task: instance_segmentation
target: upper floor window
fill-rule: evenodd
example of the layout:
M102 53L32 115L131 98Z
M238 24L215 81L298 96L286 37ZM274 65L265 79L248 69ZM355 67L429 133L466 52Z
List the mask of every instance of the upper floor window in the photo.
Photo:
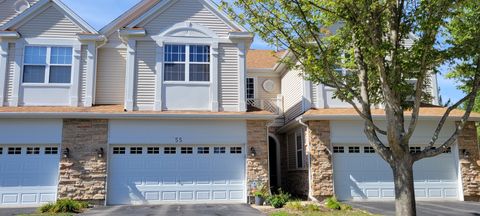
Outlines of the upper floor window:
M254 78L246 78L246 98L249 99L254 99L255 95L255 91Z
M164 62L164 80L167 81L210 81L210 46L206 45L166 45L165 47Z
M55 47L33 46L26 46L24 56L23 83L71 83L72 58L72 47Z

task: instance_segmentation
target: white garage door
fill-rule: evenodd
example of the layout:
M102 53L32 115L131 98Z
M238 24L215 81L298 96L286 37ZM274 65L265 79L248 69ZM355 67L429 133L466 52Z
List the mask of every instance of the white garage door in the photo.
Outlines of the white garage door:
M37 205L44 203L56 201L60 155L58 146L20 146L16 145L12 146L2 145L0 149L0 206Z
M388 164L375 153L372 147L366 146L355 146L351 145L347 146L342 146L338 145L334 147L334 159L333 163L334 169L335 193L339 200L356 200L367 199L371 200L386 199L394 199L395 195L392 171ZM415 193L417 198L440 199L447 199L458 200L459 196L457 168L457 163L452 152L448 152L433 158L424 159L415 163L414 166ZM411 147L410 151L420 151L423 147Z
M200 145L178 146L132 146L112 146L110 150L110 158L108 200L108 204L148 204L172 202L245 202L245 151L243 146Z

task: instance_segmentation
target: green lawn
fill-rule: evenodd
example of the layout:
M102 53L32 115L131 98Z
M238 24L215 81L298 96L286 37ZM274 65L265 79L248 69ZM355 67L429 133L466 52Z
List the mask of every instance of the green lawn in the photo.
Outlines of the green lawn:
M337 211L329 211L325 212L323 211L319 211L305 212L307 211L302 212L298 212L292 213L294 212L281 211L275 212L270 214L269 216L373 216L372 214L357 210L348 210L350 211L344 210L339 210Z

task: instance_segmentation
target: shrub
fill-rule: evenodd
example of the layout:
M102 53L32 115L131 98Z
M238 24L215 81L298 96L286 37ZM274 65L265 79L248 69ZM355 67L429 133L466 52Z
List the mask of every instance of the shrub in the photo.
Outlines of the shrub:
M286 203L285 208L292 210L301 211L305 208L304 207L300 201L290 201Z
M337 197L330 197L325 200L325 206L330 209L336 210L340 210L341 208L341 203L335 198Z
M44 205L40 207L38 211L41 213L78 213L82 212L83 209L88 208L88 203L69 199L61 199L54 203L49 203Z
M277 194L272 195L267 198L267 202L275 208L280 208L284 206L289 200L291 196L290 194L279 189Z
M275 212L271 214L269 215L271 216L289 216L291 215L284 211L277 211L279 212Z
M303 208L307 211L320 211L320 207L318 205L314 204L310 203L312 204L308 204Z

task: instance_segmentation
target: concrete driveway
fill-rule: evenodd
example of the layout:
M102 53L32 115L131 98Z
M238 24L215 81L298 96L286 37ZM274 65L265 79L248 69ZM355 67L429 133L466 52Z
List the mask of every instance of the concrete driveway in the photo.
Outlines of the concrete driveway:
M480 216L480 203L474 202L447 201L439 202L426 202L419 201L417 204L417 215L422 216L449 216L453 215L458 216ZM344 202L356 208L362 209L375 214L386 215L395 215L395 207L394 202Z
M225 216L229 215L242 216L256 216L263 215L261 212L245 204L186 204L178 205L172 204L170 205L155 205L133 206L104 206L91 209L79 215L88 216L132 216L130 215L139 216L169 216L173 215L184 216L189 216L193 215L200 216ZM36 208L0 208L0 216L11 216L21 214L30 214L35 212Z

